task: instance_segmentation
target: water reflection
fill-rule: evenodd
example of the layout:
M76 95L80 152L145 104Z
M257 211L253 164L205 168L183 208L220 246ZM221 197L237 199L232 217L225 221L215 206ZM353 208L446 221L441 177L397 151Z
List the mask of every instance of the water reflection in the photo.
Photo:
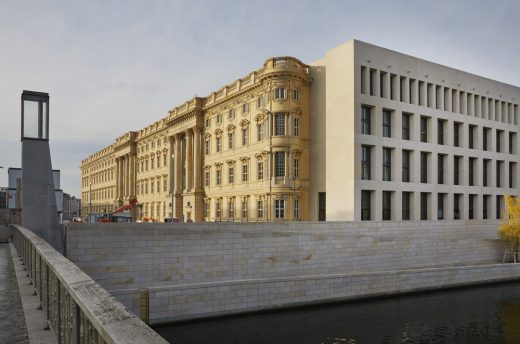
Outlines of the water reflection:
M520 283L512 283L437 292L386 299L312 307L299 309L170 325L156 328L161 335L173 343L181 344L186 343L268 343L272 344L303 343L329 344L338 343L477 343L520 343Z

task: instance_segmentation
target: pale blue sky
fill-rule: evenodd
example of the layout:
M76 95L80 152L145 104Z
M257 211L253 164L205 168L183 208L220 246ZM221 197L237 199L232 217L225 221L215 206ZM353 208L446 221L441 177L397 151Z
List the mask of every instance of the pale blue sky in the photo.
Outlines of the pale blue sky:
M0 167L0 187L7 184L6 168L10 166L20 166L20 94L23 89L49 92L51 97L51 149L53 167L62 171L62 190L80 196L80 160L113 142L114 138L129 130L137 130L166 115L167 111L196 95L203 96L261 66L265 59L271 56L291 55L309 63L322 57L326 51L353 38L511 84L520 85L520 0L473 1L303 1L282 0L246 1L158 1L21 1L0 0Z

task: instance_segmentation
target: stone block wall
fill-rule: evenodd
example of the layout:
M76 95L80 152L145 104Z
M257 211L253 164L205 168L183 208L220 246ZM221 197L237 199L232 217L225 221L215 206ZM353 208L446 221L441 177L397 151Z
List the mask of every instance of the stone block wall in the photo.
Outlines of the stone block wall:
M495 232L499 221L438 221L408 222L308 222L275 224L269 223L237 223L119 224L68 224L67 229L67 256L99 283L132 309L137 310L138 288L150 288L152 321L212 315L275 307L280 305L313 302L333 298L344 298L425 288L438 284L446 285L446 279L452 279L454 283L474 283L480 280L476 272L454 267L493 264L501 261L502 248ZM511 278L509 269L501 278ZM494 276L489 270L483 275ZM446 276L443 271L451 271Z

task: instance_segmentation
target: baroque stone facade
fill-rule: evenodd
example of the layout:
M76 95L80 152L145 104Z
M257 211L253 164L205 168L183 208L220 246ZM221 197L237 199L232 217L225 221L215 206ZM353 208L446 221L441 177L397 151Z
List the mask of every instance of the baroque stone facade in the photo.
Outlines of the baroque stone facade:
M144 217L159 221L172 216L185 221L276 221L308 219L309 179L309 89L311 82L308 66L292 57L269 58L261 68L204 98L197 97L169 111L166 117L139 131L125 133L112 144L82 161L82 213L109 212L137 196L140 206L131 211L135 218Z

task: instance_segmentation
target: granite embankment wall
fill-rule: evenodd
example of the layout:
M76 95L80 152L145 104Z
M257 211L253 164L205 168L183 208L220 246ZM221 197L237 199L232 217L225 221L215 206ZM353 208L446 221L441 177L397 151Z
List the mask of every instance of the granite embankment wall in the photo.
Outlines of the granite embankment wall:
M477 283L488 281L520 278L520 264L501 264L503 249L496 235L497 221L429 221L424 222L342 222L263 224L241 223L129 224L71 224L67 226L67 256L95 280L136 313L138 309L138 288L150 288L150 316L152 323L265 309L278 307Z

